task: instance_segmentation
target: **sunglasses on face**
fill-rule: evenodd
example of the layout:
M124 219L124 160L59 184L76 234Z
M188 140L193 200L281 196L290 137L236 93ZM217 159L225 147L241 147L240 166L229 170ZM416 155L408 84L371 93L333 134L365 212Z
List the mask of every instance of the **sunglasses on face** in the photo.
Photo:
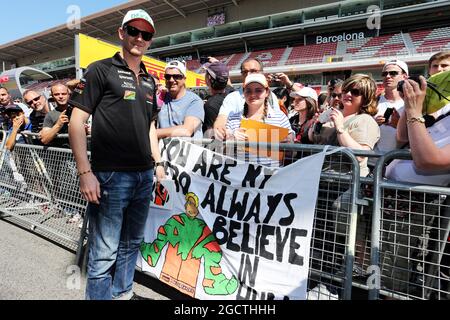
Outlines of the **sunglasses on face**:
M331 96L332 98L336 98L340 99L342 97L342 93L337 94L339 93L332 93Z
M394 77L400 74L399 73L398 71L385 71L381 73L382 77L386 77L388 74L392 77Z
M140 33L142 38L145 41L150 41L153 37L154 33L141 30L129 25L128 25L124 27L124 29L128 35L132 37L137 37Z
M350 92L352 96L357 97L362 95L361 91L358 89L354 88L352 89L342 90L343 93L347 93Z
M182 80L185 77L181 74L165 74L164 77L166 81L168 81L172 78L176 81Z
M244 94L249 95L251 95L255 93L256 95L260 95L264 93L266 90L262 88L257 88L254 90L250 90L252 89L248 88L244 90Z
M30 105L35 102L38 102L41 97L42 96L38 96L28 101L25 102L29 105Z

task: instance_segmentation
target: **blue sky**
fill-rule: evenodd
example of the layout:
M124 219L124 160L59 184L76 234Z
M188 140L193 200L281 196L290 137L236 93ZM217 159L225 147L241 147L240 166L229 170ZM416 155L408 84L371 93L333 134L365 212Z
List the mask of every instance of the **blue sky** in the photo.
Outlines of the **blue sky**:
M2 3L1 13L2 19L1 18L3 28L0 34L0 45L58 26L65 23L73 13L73 11L67 13L69 7L72 5L78 6L82 17L128 2L128 0L35 0L13 0L6 3Z

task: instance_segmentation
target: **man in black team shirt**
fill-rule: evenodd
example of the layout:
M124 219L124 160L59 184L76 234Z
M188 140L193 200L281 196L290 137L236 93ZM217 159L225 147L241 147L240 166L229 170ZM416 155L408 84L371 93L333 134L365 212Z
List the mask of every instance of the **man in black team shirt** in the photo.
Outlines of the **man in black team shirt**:
M151 18L144 10L132 10L127 13L118 32L123 48L111 58L95 62L88 67L85 76L74 91L69 103L74 106L69 127L70 142L77 165L81 192L89 203L88 207L90 244L86 293L86 299L135 299L132 288L135 267L140 245L144 237L144 228L151 199L154 166L157 180L164 179L165 175L159 152L154 121L156 117L157 104L155 83L142 62L142 57L150 45L155 29ZM92 114L91 153L91 165L87 157L85 123Z

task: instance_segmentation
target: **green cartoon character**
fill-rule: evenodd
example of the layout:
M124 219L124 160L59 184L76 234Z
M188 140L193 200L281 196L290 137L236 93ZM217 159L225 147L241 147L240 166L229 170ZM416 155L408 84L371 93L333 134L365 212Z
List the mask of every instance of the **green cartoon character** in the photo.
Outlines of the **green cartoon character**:
M234 293L238 286L238 282L234 275L231 279L227 279L223 273L219 263L222 257L222 253L219 245L205 222L197 217L199 210L198 211L199 200L196 194L190 192L186 194L185 213L175 215L168 219L164 225L159 227L157 238L151 243L142 242L140 249L142 256L150 266L156 266L164 246L168 245L164 263L160 276L160 280L193 297L195 296L195 290L200 268L201 260L203 257L204 269L204 277L202 285L206 293L212 295L228 295Z

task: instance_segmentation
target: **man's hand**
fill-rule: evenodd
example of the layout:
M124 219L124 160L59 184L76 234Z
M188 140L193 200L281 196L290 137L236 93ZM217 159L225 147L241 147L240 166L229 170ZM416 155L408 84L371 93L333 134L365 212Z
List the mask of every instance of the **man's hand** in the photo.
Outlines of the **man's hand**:
M95 204L99 204L99 199L101 198L100 189L100 185L97 179L93 173L91 172L90 172L81 176L80 177L80 190L83 196L87 201Z
M62 128L65 123L69 123L69 119L67 115L66 116L66 111L68 110L63 110L65 111L62 111L57 121L57 124L59 128Z
M379 115L375 117L375 121L376 121L378 125L381 125L385 123L385 119L383 115Z
M166 173L165 175L164 167L160 166L156 166L155 171L155 175L157 179L157 182L160 183L161 181L166 179Z
M387 125L394 127L392 128L397 128L398 123L400 119L400 115L397 110L394 109L389 122Z
M283 73L276 73L275 75L278 80L285 86L289 87L293 84L292 83L287 75Z

